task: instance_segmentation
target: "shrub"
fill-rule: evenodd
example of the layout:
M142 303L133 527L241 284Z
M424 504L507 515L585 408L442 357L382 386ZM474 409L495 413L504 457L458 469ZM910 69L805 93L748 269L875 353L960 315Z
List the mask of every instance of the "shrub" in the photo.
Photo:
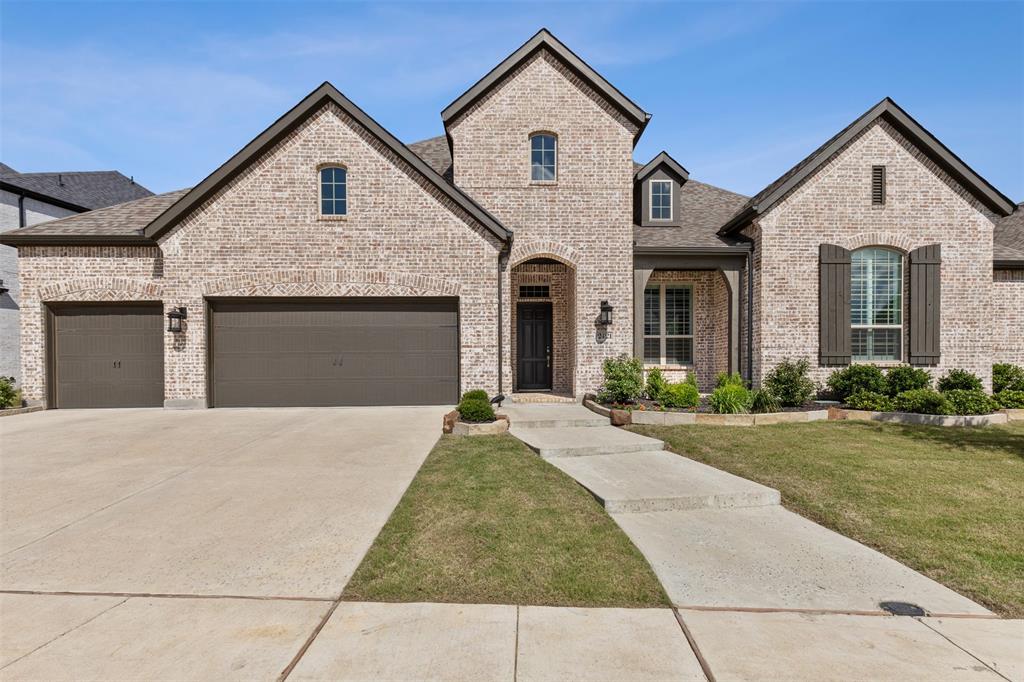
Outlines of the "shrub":
M486 391L482 389L474 389L463 394L460 402L468 399L471 400L482 400L486 402L489 401L489 397Z
M693 386L695 389L698 388L697 380L695 372L688 372L684 381L688 384Z
M700 396L696 387L689 383L683 382L679 383L666 384L660 395L659 400L660 404L664 407L673 408L694 408L700 403Z
M892 397L906 391L931 387L932 376L927 370L906 365L901 365L888 370L886 377L888 395Z
M765 389L755 391L751 394L750 401L750 408L753 413L770 413L780 411L780 402L772 392Z
M781 362L765 377L764 386L777 399L779 404L792 407L801 406L810 401L816 392L816 387L814 383L807 375L809 368L809 362L805 358L796 360L785 360Z
M750 391L743 385L728 383L715 389L710 395L709 402L715 413L734 414L747 412L750 406L751 398Z
M603 362L604 382L599 392L599 398L601 402L619 403L632 403L644 395L643 365L641 360L623 355L616 358L608 358Z
M880 369L874 365L856 364L834 371L827 380L827 385L837 400L845 402L848 397L859 391L865 391L886 394L887 390L886 378Z
M1004 389L994 396L1001 408L1006 409L1024 409L1024 390L1016 390Z
M731 374L725 373L724 372L718 374L716 378L716 388L720 388L732 385L744 387L745 383L742 377L739 373L735 372Z
M1024 369L1020 366L1012 364L994 364L992 369L993 373L993 393L1000 393L1008 390L1018 392L1024 391Z
M999 406L995 400L980 390L971 390L953 389L944 394L953 414L962 415L972 415L989 414L997 410Z
M848 406L854 409L883 412L889 412L894 411L893 400L887 395L875 392L861 390L853 394L847 398L846 403Z
M495 420L495 414L492 406L488 401L477 398L470 398L460 401L457 409L463 421L476 423L483 422L490 422Z
M646 393L648 398L655 401L660 401L662 393L669 384L662 372L659 368L653 368L648 371L646 386Z
M21 391L15 388L15 381L14 377L4 377L0 376L0 409L9 408L20 407L22 402Z
M894 406L897 411L914 413L939 415L950 413L951 407L945 397L940 393L932 389L915 389L900 393L894 399Z
M983 387L980 378L976 375L966 370L956 369L952 369L944 376L938 380L937 387L939 391L944 393L953 390L974 390L981 391Z

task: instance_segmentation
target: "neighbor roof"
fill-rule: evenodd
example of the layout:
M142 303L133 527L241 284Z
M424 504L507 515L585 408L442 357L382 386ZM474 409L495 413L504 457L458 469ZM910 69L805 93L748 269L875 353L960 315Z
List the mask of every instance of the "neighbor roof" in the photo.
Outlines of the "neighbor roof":
M117 171L18 173L5 165L0 178L0 187L6 190L27 195L39 200L64 206L73 210L86 211L118 204L152 195L151 191Z
M507 75L539 51L545 49L555 56L576 75L597 92L638 127L635 139L640 137L651 116L606 80L578 56L551 34L547 29L543 28L442 111L442 119L446 129L449 123L502 82Z
M680 186L679 193L680 209L678 226L652 226L646 227L633 225L634 247L635 251L668 250L713 250L738 247L742 243L731 237L718 235L718 228L747 201L748 197L691 179Z
M996 221L994 232L993 261L997 266L1001 263L1020 265L1024 265L1024 203L1019 203L1012 214Z
M791 190L825 164L851 140L882 116L941 168L961 184L979 200L999 215L1006 216L1014 211L1014 203L974 171L891 99L887 97L866 112L808 156L748 201L720 230L724 234L736 230L750 222L753 218L769 210Z

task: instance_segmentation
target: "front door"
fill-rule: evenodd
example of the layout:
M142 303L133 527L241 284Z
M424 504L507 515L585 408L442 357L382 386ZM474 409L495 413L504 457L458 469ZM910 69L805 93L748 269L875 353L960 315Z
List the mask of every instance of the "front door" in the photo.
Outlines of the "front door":
M552 308L550 303L524 303L517 306L517 347L518 355L517 390L550 390L552 386Z

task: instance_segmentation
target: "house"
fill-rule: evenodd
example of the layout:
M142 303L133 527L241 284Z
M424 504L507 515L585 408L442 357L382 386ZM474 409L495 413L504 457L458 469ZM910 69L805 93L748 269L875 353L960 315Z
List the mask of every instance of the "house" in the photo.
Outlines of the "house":
M0 163L0 233L51 220L73 215L151 195L150 191L116 171L33 173L19 173L8 165ZM8 246L0 246L0 376L20 378L20 336L19 313L20 293L17 250Z
M817 380L849 362L910 363L941 371L955 367L972 370L990 384L992 361L1024 362L1024 225L1022 211L887 98L754 197L749 198L701 182L667 152L639 165L632 153L651 116L543 29L441 112L444 136L406 146L327 82L320 86L194 188L142 199L6 233L0 241L18 248L22 279L22 357L26 398L52 407L450 404L469 388L505 393L546 391L578 398L600 386L604 359L631 353L679 378L692 371L706 390L720 371L740 371L755 384L782 358L807 357Z

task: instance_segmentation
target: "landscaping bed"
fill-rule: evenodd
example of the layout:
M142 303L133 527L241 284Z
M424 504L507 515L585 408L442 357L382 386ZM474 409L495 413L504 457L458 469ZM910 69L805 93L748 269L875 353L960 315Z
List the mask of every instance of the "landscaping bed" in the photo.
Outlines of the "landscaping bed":
M538 457L520 441L507 435L467 438L441 437L343 592L348 600L624 607L668 606L667 596L644 558L594 498L559 470Z

